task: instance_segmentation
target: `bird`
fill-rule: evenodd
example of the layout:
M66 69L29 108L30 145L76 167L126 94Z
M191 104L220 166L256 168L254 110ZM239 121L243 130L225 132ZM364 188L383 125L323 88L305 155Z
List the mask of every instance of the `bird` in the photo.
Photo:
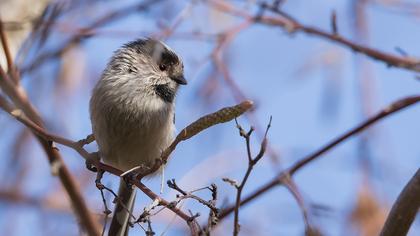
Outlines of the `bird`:
M168 147L174 138L175 126L175 99L180 85L186 85L187 81L184 76L184 66L181 58L168 46L159 40L151 38L141 38L125 44L114 52L99 80L93 89L89 105L92 131L98 146L98 153L103 162L121 170L126 171L139 166L143 168L151 168L160 156L164 149ZM118 193L118 200L116 204L108 235L127 235L129 218L134 205L135 195L135 190L121 178Z

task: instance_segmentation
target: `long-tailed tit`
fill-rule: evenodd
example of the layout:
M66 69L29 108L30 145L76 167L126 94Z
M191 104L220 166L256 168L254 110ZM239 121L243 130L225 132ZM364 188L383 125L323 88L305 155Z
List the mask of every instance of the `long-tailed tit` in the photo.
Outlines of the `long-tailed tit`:
M183 63L174 51L159 40L149 39L140 39L126 44L115 52L94 89L90 102L90 111L93 133L99 148L99 154L104 162L121 170L126 171L134 167L140 166L145 168L153 166L155 159L159 158L163 150L168 147L173 139L174 127L174 102L179 85L187 84L183 74ZM119 197L108 235L127 235L127 225L129 218L129 213L134 205L135 191L124 182L120 182Z

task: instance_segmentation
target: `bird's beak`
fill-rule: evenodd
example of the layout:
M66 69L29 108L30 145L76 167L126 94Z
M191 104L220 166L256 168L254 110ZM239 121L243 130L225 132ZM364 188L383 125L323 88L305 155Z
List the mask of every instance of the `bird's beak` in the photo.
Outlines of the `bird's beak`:
M179 75L181 76L174 76L170 78L178 84L182 85L186 85L187 83L187 82L183 75Z

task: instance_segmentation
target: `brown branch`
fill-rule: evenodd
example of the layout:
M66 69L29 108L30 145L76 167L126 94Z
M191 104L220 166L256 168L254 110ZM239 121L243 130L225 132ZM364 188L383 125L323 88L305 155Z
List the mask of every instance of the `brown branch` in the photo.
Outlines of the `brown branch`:
M161 155L161 159L156 166L144 173L139 174L139 179L159 169L160 165L166 162L172 152L180 142L188 139L196 135L206 129L214 125L232 120L251 108L253 103L250 101L245 101L237 105L224 108L218 111L204 116L192 123L182 130L180 132L172 143ZM48 133L45 129L28 119L22 111L16 108L11 104L2 96L0 94L0 108L1 108L23 124L34 133L48 142L55 142L73 149L79 153L85 160L89 160L100 169L119 176L124 172L113 167L97 161L94 154L89 153L82 147L87 143L92 142L94 138L91 134L85 139L78 141L73 141L60 136Z
M62 158L57 149L52 146L52 143L44 139L40 136L36 135L36 137L45 151L53 173L58 176L71 201L73 207L83 229L90 235L100 235L100 228L98 223L89 211L85 201L84 200L79 188L70 173L62 159ZM23 112L26 115L39 127L43 127L43 123L38 113L28 100L25 91L21 88L19 84L15 85L5 72L1 66L0 69L0 87ZM1 99L4 106L5 99Z
M15 110L12 106L4 97L0 96L0 107L21 122L26 126L33 132L38 135L46 142L51 142L53 141L69 147L74 149L79 152L81 156L88 160L90 159L94 160L88 152L78 143L82 142L75 142L55 135L51 135L42 128L38 126L24 116L20 110ZM133 180L129 181L136 186L148 196L152 199L158 199L160 204L161 205L166 207L175 213L187 222L191 229L194 234L192 235L197 235L198 229L191 227L195 227L193 223L189 222L193 220L191 220L190 216L183 212L179 209L173 206L167 201L161 198L153 192L140 182ZM92 163L101 171L105 171L114 175L119 176L124 172L113 167L97 161L98 162ZM92 234L90 235L100 235L98 234Z
M91 155L82 147L82 142L75 142L55 135L51 135L42 128L38 126L27 118L22 112L13 108L7 101L4 97L0 96L0 107L21 122L26 126L33 132L41 137L44 141L49 142L53 141L69 147L74 149L79 152L81 156L88 160L90 159L94 160ZM131 183L135 185L147 195L153 199L158 199L162 206L166 206L175 213L185 220L185 219L189 219L189 216L177 208L173 207L169 207L169 203L165 200L159 197L155 194L149 189L141 183L137 181L132 180ZM114 175L119 176L124 172L111 166L98 162L92 163L101 171L105 171ZM190 225L190 221L186 223ZM98 236L99 234L93 234Z
M413 71L420 72L420 60L416 58L400 56L395 55L384 52L356 43L337 34L327 32L318 28L302 24L291 16L275 7L265 4L261 6L279 15L279 17L265 16L261 16L255 17L247 12L237 9L232 5L226 2L222 2L218 0L211 0L212 5L216 8L227 13L250 20L250 19L257 23L261 23L267 25L281 27L290 33L303 32L309 35L317 36L334 42L351 49L356 52L363 54L369 57L383 62L390 66L407 69Z
M292 175L301 168L307 164L320 156L334 147L347 139L352 136L362 131L373 124L382 119L409 106L410 106L420 101L420 96L411 96L413 97L408 97L395 102L390 105L360 125L349 131L336 139L311 155L299 161L289 169L290 174Z
M252 101L246 101L234 106L224 108L218 111L204 116L189 125L180 132L170 146L162 153L161 160L150 170L143 173L139 174L139 179L157 170L162 164L166 162L172 152L180 142L190 138L211 126L229 121L239 116L252 107ZM83 157L87 160L93 161L92 164L96 166L98 170L102 170L117 176L121 176L124 172L113 167L100 162L91 154L86 151L83 147L84 144L92 141L92 136L89 136L85 139L75 142L59 136L48 133L45 129L28 119L23 112L11 105L4 97L0 96L0 107L19 121L36 134L39 138L48 143L55 142L71 148L75 150ZM152 199L158 199L160 204L168 208L186 221L190 228L193 235L197 235L199 231L198 225L195 221L195 218L188 215L172 205L167 201L161 198L139 181L133 180L129 181L136 186L148 196Z
M79 152L79 154L87 160L91 159L94 160L91 155L87 151L82 148L83 142L75 142L55 135L51 135L42 128L38 126L24 116L21 111L14 109L13 107L4 97L0 96L0 107L26 126L33 132L41 137L44 141L49 142L53 141L69 147ZM167 201L159 197L155 194L149 189L141 183L137 181L132 180L131 183L137 186L141 190L148 196L153 199L159 199L160 204L168 208L179 216L184 220L189 219L189 216L177 208L171 207ZM97 161L98 162L92 163L101 171L105 171L114 175L119 176L124 172L113 167ZM188 225L192 224L188 221L187 221ZM99 235L98 233L93 235Z
M22 110L18 109L7 101L7 99L0 95L0 108L1 108L23 124L28 128L35 134L41 137L45 140L50 142L54 141L55 142L71 148L77 151L81 156L87 160L92 160L92 155L87 152L83 147L83 140L77 142L55 135L49 133L29 119L23 112Z
M384 225L380 234L382 236L402 236L407 235L411 225L415 218L420 208L420 169L418 169L414 176L410 180L404 188L398 197L392 208Z
M284 178L288 179L303 167L315 160L319 158L323 154L354 135L359 133L365 129L386 117L399 111L405 108L415 104L420 101L420 96L412 96L397 101L388 106L374 116L347 132L332 141L317 151L309 155L296 163L286 170L281 172L271 180L266 183L243 199L240 204L241 207L246 204L277 186L283 184L284 184ZM219 219L223 219L234 211L235 205L224 208L221 213Z

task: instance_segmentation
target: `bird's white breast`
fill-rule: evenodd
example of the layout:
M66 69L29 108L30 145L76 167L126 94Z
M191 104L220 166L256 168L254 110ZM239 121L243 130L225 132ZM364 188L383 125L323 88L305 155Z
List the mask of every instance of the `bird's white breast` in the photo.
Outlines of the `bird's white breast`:
M118 91L106 89L106 85L100 82L94 90L91 100L90 109L94 135L98 144L100 155L104 162L124 171L137 166L152 166L155 159L160 157L162 151L169 146L173 138L174 129L174 104L165 102L153 93L130 94L135 92L133 89L119 90Z

